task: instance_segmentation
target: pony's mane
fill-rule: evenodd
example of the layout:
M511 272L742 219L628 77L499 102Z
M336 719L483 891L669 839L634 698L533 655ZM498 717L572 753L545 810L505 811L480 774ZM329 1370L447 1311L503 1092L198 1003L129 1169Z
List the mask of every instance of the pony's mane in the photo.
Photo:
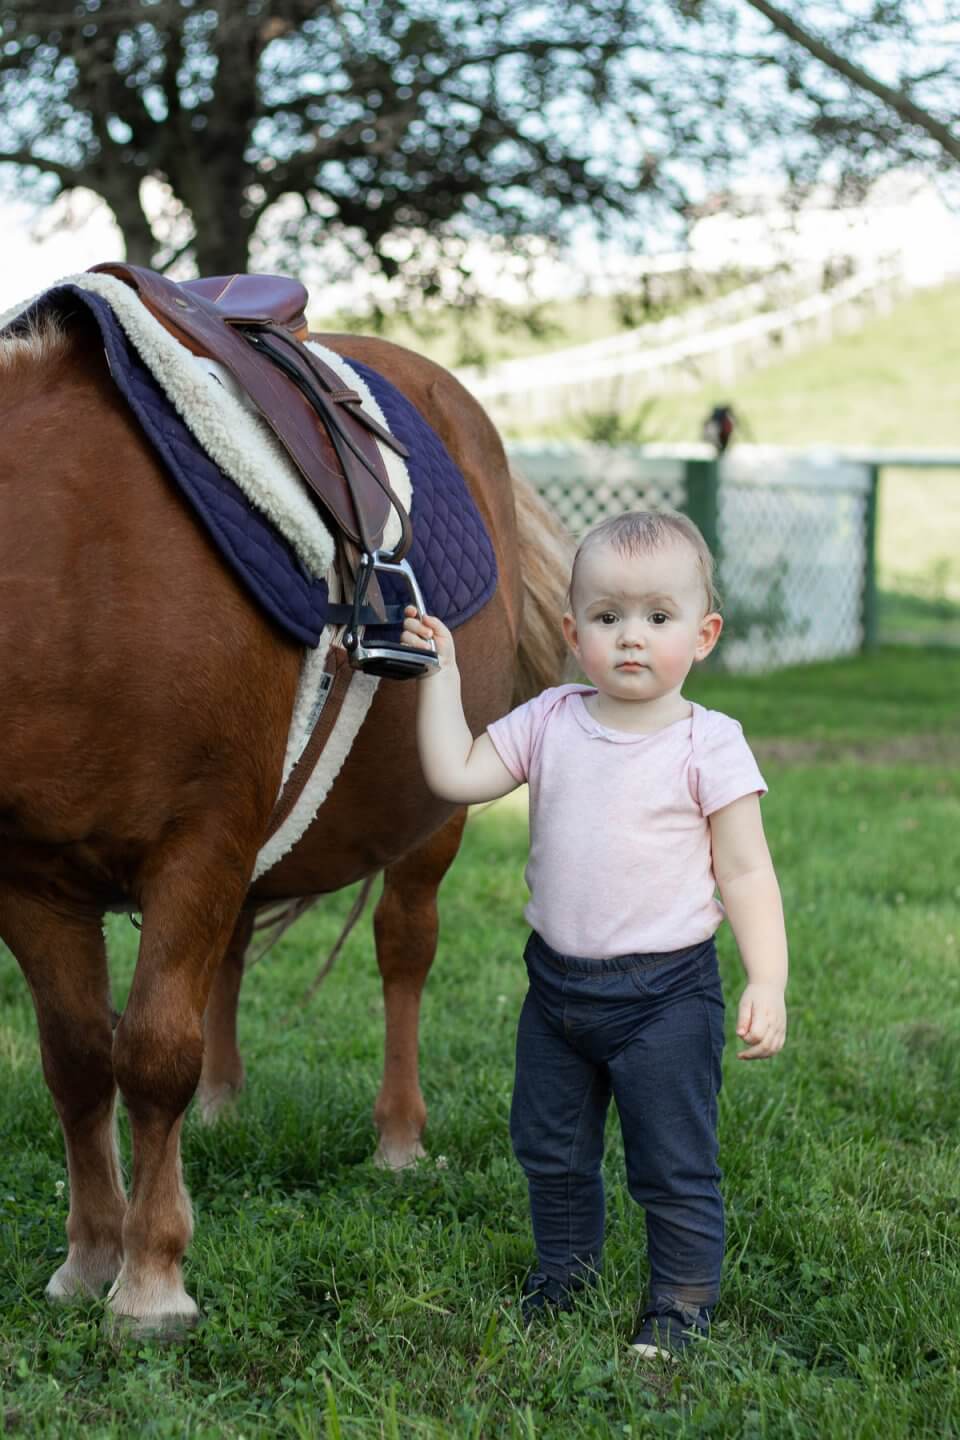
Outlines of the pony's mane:
M0 338L0 373L8 373L22 365L43 364L62 354L68 346L70 336L55 315L46 315L34 321L30 321L18 334Z

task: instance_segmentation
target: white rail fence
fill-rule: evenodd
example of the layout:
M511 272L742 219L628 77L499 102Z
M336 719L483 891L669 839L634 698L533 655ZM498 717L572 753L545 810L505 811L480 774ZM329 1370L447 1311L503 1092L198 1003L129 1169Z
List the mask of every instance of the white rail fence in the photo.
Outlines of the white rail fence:
M628 411L659 391L697 388L708 380L731 385L740 374L796 349L857 328L871 315L887 312L906 289L901 261L890 260L861 270L827 290L803 294L778 308L744 315L743 311L763 306L776 294L771 277L681 316L616 337L560 352L512 361L486 373L462 371L459 376L504 431L524 434L583 414ZM794 277L800 290L815 283L811 275Z

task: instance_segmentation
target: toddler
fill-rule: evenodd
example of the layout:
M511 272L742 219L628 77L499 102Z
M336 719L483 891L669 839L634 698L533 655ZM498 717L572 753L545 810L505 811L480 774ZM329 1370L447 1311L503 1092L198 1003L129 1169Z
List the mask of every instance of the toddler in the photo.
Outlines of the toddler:
M404 643L436 645L441 667L419 683L418 742L425 777L435 794L460 803L490 801L526 782L530 788L528 990L519 1021L510 1134L527 1179L538 1266L525 1282L524 1315L569 1307L572 1293L599 1271L604 1230L603 1131L610 1100L615 1100L623 1136L629 1191L646 1213L651 1292L632 1343L639 1354L672 1358L707 1331L719 1290L724 1233L716 1125L725 1029L714 935L725 913L734 931L747 978L736 1021L744 1061L772 1057L785 1043L787 950L779 889L763 833L758 799L767 789L737 721L684 699L681 688L693 664L709 656L721 633L710 553L696 525L681 515L632 512L604 521L585 536L574 559L563 633L588 683L552 687L473 737L464 718L452 636L440 620L407 610Z

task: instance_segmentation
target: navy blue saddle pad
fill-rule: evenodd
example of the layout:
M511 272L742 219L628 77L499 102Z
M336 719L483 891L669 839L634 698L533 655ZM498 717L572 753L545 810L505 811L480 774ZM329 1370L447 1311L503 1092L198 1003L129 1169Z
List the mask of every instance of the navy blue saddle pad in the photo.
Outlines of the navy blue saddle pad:
M126 336L105 299L72 284L46 291L10 328L17 328L49 309L72 309L75 300L87 307L99 326L113 378L148 439L223 556L270 617L299 642L316 647L324 626L328 600L326 581L310 576L289 543L205 453ZM493 547L461 473L433 429L407 398L379 373L346 356L367 383L394 434L408 447L413 494L411 517L414 540L407 557L420 584L427 610L455 628L479 611L491 596L498 580ZM381 587L387 604L406 603L406 589L391 576L382 576Z

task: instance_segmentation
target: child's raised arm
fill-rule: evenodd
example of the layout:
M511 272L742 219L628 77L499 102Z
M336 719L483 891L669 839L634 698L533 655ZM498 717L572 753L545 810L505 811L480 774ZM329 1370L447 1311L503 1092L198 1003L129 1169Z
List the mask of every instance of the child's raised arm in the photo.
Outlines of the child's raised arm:
M461 701L460 676L456 663L454 643L449 629L435 616L421 616L411 607L406 608L402 638L404 644L426 649L434 640L440 664L439 670L418 680L417 735L421 763L428 786L440 798L463 804L477 803L498 798L517 788L519 782L509 773L486 732L475 739L466 722Z
M750 1048L737 1053L741 1059L769 1058L783 1047L786 1031L786 1011L784 999L788 968L787 945L779 887L763 831L758 795L752 793L733 802L709 816L714 871L723 904L738 946L748 981L740 1002L736 1033Z

